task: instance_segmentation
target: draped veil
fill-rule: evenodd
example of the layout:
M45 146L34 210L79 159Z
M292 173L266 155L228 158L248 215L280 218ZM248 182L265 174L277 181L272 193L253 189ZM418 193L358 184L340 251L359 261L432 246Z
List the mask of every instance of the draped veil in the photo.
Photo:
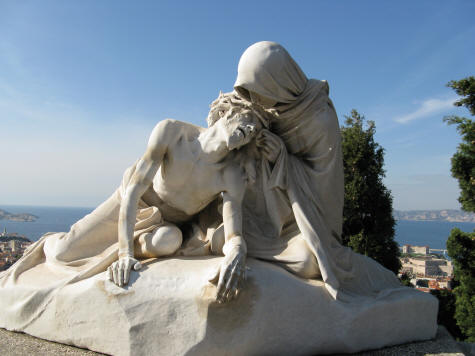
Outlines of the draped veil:
M343 166L339 125L335 110L329 96L329 87L326 81L308 79L298 65L281 45L266 41L254 44L245 51L240 59L235 89L240 96L248 100L260 97L277 104L273 107L278 111L278 116L271 124L271 130L281 138L285 146L273 166L263 160L257 188L251 191L259 196L244 201L244 234L251 235L263 233L262 228L258 232L256 226L272 226L274 233L281 235L285 224L287 231L297 231L304 240L317 259L325 286L334 299L353 300L358 297L382 295L401 285L394 274L370 258L356 253L340 244L344 197ZM259 224L251 222L257 215L261 220ZM296 225L294 230L289 226Z

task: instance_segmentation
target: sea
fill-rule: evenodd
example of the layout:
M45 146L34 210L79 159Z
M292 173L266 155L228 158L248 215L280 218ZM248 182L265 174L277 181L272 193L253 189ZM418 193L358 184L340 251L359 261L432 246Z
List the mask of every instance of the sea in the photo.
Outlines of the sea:
M71 225L81 218L91 212L94 208L63 207L26 206L12 205L0 205L0 209L4 210L11 213L29 213L38 216L37 220L33 222L20 222L4 220L0 220L0 234L6 228L7 232L23 235L33 241L37 240L44 234L48 232L56 232L69 231ZM446 241L450 233L451 229L456 227L466 232L473 232L475 228L475 223L459 222L433 221L414 221L398 220L395 229L396 233L395 238L399 245L409 244L419 246L428 246L432 249L446 249Z

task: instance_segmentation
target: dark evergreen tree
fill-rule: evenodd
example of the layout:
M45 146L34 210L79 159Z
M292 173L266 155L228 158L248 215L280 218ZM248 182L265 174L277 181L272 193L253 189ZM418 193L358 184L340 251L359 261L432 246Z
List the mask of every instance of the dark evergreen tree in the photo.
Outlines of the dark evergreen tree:
M465 233L458 229L453 229L447 243L448 254L452 259L454 266L454 275L457 285L454 289L455 299L455 320L463 335L462 339L471 342L475 342L475 233ZM465 211L475 212L475 122L471 119L463 117L451 116L443 119L448 123L457 125L457 129L462 137L462 141L459 145L451 161L452 165L452 175L458 180L461 191L459 201ZM475 78L471 76L458 81L451 81L447 85L463 98L454 103L457 106L465 107L475 116ZM439 297L440 304L448 302ZM447 311L451 308L444 306Z
M475 115L475 77L471 76L457 81L453 80L448 83L447 86L453 89L459 96L463 97L453 104L460 107L462 106L465 107L469 110L472 115Z
M452 165L451 170L453 177L458 180L461 192L459 199L463 210L468 211L475 212L475 121L469 118L454 116L450 116L443 119L449 124L453 124L457 125L457 131L462 135L462 140L451 160ZM473 116L475 113L475 77L470 77L457 81L452 81L447 84L451 87L460 95L465 97L455 102L455 106L463 106L467 108Z
M438 312L437 323L446 327L449 332L456 338L459 339L463 338L461 331L456 322L455 315L455 294L451 290L445 289L439 290L431 290L431 294L438 298L439 302L439 308Z
M454 275L458 286L454 288L455 300L455 318L458 326L464 335L463 339L469 342L475 342L475 232L471 233L466 233L456 228L451 231L451 234L447 241L447 246L448 254L452 259L454 267Z
M407 273L402 273L401 277L400 278L402 285L409 287L414 288L414 286L411 282L411 276Z
M401 265L399 259L399 249L397 244L394 240L394 231L395 221L392 214L392 198L390 192L383 183L385 173L383 168L384 164L384 149L374 141L375 125L373 121L365 122L365 118L353 109L351 115L346 117L345 126L341 127L345 182L344 223L343 227L342 242L357 252L371 257L393 272L398 273Z

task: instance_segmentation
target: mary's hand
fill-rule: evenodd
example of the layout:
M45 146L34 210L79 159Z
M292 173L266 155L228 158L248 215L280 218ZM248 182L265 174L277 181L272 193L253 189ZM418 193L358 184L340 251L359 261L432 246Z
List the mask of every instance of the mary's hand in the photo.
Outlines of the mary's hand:
M280 153L283 144L281 138L270 131L264 128L259 134L256 139L256 144L259 150L267 160L271 163L275 163Z
M140 262L136 259L129 256L120 257L118 261L114 262L111 266L108 267L108 274L109 280L113 281L116 285L120 286L127 285L129 281L130 272L133 267L135 271L140 270L142 266Z
M226 251L225 256L219 268L211 277L209 281L213 283L217 283L217 291L216 300L220 303L228 302L237 297L240 291L241 286L246 277L246 269L245 265L246 257L246 252L242 250L239 246L234 246L228 251Z

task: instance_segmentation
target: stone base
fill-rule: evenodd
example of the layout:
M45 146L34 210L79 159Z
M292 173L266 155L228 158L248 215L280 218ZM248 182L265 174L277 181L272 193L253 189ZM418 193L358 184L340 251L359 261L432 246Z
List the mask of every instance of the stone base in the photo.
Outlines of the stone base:
M37 337L115 355L254 355L258 354L279 355L310 355L354 352L433 338L436 333L437 300L432 296L407 287L384 298L365 303L351 304L334 301L329 295L321 282L302 280L271 264L249 259L249 277L245 288L238 299L224 306L214 303L215 287L207 282L207 278L221 259L211 257L206 259L174 258L146 263L140 273L133 273L130 285L126 288L121 288L106 280L104 274L67 286L57 294L40 317L22 331Z
M346 355L351 356L390 356L413 355L462 356L475 356L474 344L468 344L454 341L454 339L443 326L439 326L435 338L431 340L408 343L376 350L360 352ZM0 354L3 356L46 355L51 356L96 356L105 354L83 349L39 339L26 334L7 331L8 330L0 329Z

